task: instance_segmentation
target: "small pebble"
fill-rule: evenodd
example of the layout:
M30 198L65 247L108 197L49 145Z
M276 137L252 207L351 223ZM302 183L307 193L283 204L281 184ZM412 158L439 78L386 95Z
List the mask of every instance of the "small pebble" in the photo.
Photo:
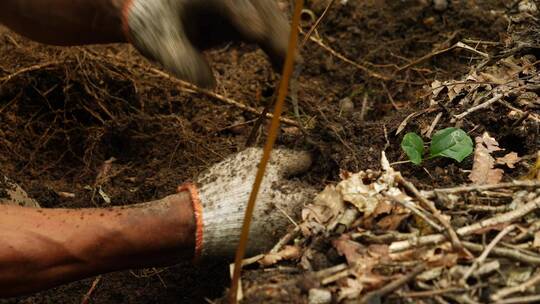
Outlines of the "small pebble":
M241 116L240 116L233 122L231 130L234 134L243 134L246 129L245 120L245 118Z
M318 289L314 288L309 290L308 303L311 304L327 304L331 303L332 299L332 295L330 291L323 289Z
M435 17L431 16L426 18L423 20L424 25L430 27L431 27L435 24L436 20Z
M433 0L433 4L434 10L440 12L445 11L448 7L448 1L446 0Z
M343 98L340 102L340 109L341 113L346 114L353 112L354 108L354 104L352 100L350 98L346 97L347 98Z

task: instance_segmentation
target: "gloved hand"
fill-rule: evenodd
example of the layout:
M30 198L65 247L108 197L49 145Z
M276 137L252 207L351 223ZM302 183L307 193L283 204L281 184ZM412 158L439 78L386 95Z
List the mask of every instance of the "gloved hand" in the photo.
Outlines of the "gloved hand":
M286 53L290 28L284 15L277 6L275 0L129 0L124 3L123 18L124 30L135 47L144 55L162 64L164 68L171 72L178 77L203 87L211 87L216 83L209 65L200 51L227 41L238 39L259 44L270 57L275 67L279 67L284 60Z
M199 176L194 184L186 184L180 187L179 191L190 191L197 224L196 235L196 258L215 257L229 258L234 257L241 232L245 211L256 173L262 154L262 150L257 148L251 148L225 159L220 164L215 165ZM250 230L250 235L246 253L252 255L267 251L283 236L292 223L288 217L297 218L303 205L311 200L315 194L314 189L297 181L293 181L288 178L304 172L311 166L311 158L308 153L289 150L279 150L274 150L264 178L258 198Z

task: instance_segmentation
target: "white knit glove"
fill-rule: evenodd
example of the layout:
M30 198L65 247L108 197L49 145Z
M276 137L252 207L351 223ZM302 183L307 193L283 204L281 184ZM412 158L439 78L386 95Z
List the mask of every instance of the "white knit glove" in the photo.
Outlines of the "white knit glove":
M188 184L180 187L180 191L190 191L195 212L195 216L198 228L196 238L196 257L216 257L229 258L234 257L241 232L247 202L252 189L258 165L262 155L262 150L257 148L251 148L225 159L220 163L210 168L197 179L195 185ZM251 255L263 252L274 246L277 240L284 235L292 223L288 216L292 218L298 218L301 207L311 199L315 193L314 189L297 181L290 181L289 177L306 171L311 166L311 158L308 153L289 150L274 150L264 178L258 198L250 230L250 235L246 254Z
M143 55L160 63L166 69L178 77L203 87L212 87L215 82L210 66L200 51L207 48L218 45L230 40L240 40L259 44L271 58L276 68L280 65L285 58L290 28L285 17L281 12L274 0L128 0L125 5L123 12L124 31L132 43Z

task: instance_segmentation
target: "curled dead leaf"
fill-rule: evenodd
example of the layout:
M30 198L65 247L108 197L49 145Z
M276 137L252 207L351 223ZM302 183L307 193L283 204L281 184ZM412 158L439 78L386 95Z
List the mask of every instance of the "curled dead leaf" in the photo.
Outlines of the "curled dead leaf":
M496 159L496 163L501 165L505 165L510 168L515 168L515 164L522 160L521 159L516 152L511 152L502 157Z
M345 211L345 204L341 192L334 186L331 185L326 187L323 191L316 196L313 203L309 205L302 210L302 219L305 221L314 221L321 224L325 224L329 222Z
M353 265L357 262L361 260L361 257L365 255L361 251L365 251L365 247L359 243L351 240L349 235L343 234L339 238L332 241L332 244L339 254L345 257L349 265Z
M343 181L338 184L337 189L343 196L343 200L352 204L361 212L363 212L365 216L369 216L375 210L379 203L380 199L378 195L380 192L370 185L365 185L360 174L352 174L349 178Z
M490 153L501 150L497 141L486 132L485 132L482 137L476 137L476 147L474 155L474 161L472 170L468 178L475 184L482 185L499 183L502 179L504 172L503 170L494 168L495 164L495 160Z

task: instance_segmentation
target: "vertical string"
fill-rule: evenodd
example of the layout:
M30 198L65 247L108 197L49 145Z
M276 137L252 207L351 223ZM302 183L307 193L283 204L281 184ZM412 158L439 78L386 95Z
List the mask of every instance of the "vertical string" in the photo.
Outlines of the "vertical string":
M264 149L262 157L248 202L244 218L243 226L236 254L235 264L229 296L229 303L233 304L237 304L237 296L242 266L242 262L244 258L248 240L250 227L257 197L275 141L276 141L281 116L288 91L290 79L293 71L294 60L296 56L296 49L298 42L298 30L301 14L303 8L304 0L295 0L295 7L293 16L290 36L288 50L284 66L276 104L267 140ZM263 0L267 2L272 0Z

